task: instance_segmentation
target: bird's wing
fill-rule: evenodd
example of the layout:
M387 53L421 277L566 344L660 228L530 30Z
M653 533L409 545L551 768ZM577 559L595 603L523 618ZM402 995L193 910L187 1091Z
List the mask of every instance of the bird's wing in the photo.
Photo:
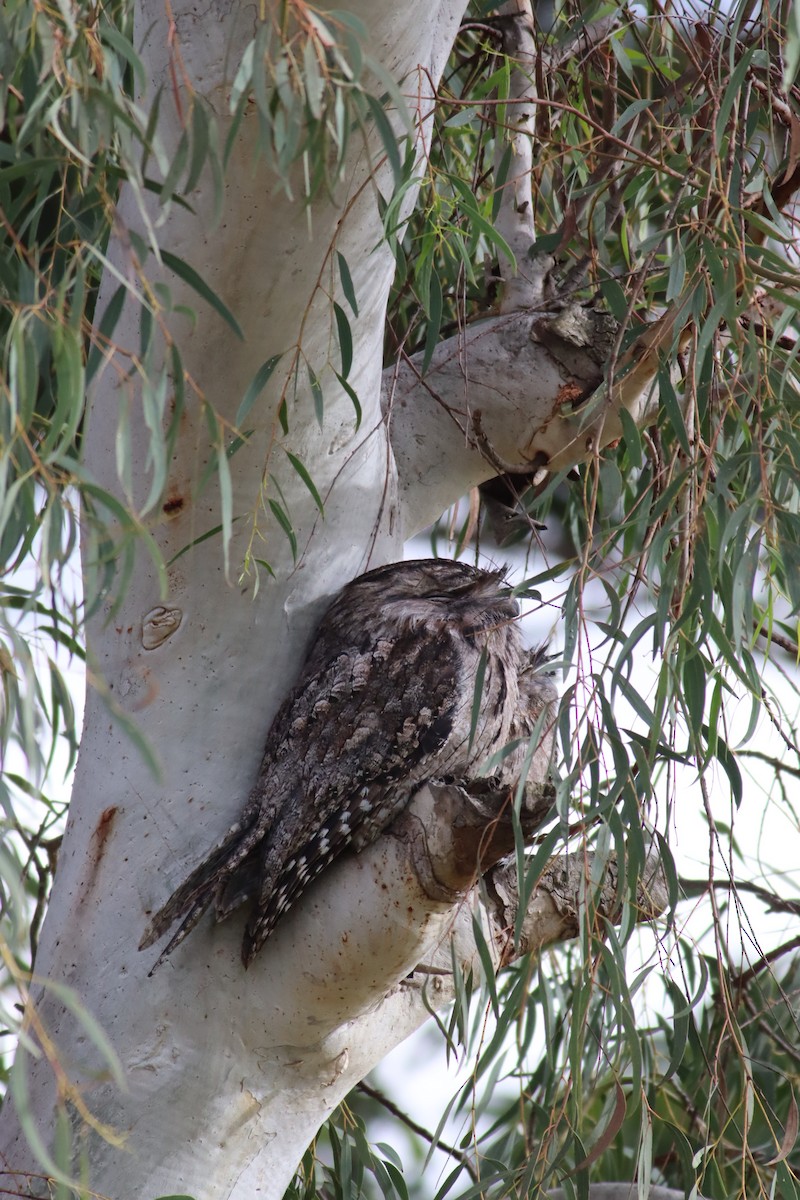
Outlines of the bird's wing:
M341 649L335 643L314 647L303 674L273 721L258 778L240 819L153 916L139 946L147 949L179 919L181 924L151 970L155 970L184 939L214 902L219 920L252 897L258 906L248 930L243 956L248 962L279 919L310 881L357 836L359 848L375 838L401 808L419 782L440 770L439 762L452 730L460 667L457 647L445 628L436 636L364 637L363 645Z
M342 655L325 671L315 704L312 691L300 698L304 703L294 713L305 749L298 798L282 810L265 839L259 869L248 862L245 886L233 878L221 900L224 914L258 882L255 904L245 935L243 958L248 963L279 920L315 877L350 844L360 849L372 842L403 808L418 785L426 778L447 772L455 716L460 694L460 658L453 639L444 628L440 634L420 639L402 637L380 640L363 653Z

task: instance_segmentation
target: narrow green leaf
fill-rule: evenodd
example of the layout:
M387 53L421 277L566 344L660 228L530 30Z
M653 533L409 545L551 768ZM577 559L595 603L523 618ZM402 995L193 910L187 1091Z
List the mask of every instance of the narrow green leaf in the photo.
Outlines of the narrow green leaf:
M600 287L601 293L613 316L617 322L621 324L627 320L628 303L624 292L618 281L612 277L601 280Z
M516 258L509 245L496 228L482 213L478 202L472 190L464 180L457 176L451 175L449 180L460 199L460 206L474 228L474 232L483 234L489 243L516 269Z
M216 525L204 533L193 539L179 550L172 558L168 560L167 566L170 566L191 549L212 537L219 535L222 531L222 525Z
M315 40L310 37L306 40L303 50L303 85L305 89L306 99L312 117L316 122L321 118L322 114L325 84L320 72Z
M415 121L403 90L393 76L377 58L370 57L365 60L371 74L377 79L379 84L385 91L380 98L383 107L388 109L390 102L395 114L403 124L405 130L408 135L413 135L415 131ZM340 11L337 15L340 20L348 24L357 20L351 14ZM363 46L366 39L366 32L362 24L360 32L355 35Z
M356 415L356 420L355 431L359 429L362 418L362 409L357 395L355 391L352 387L342 376L335 372L338 381L349 397L354 407Z
M149 741L142 733L137 720L121 706L107 686L102 681L95 681L95 690L99 691L101 699L112 718L138 750L155 781L160 781L162 777L161 765ZM112 606L112 615L115 610ZM48 986L53 986L52 981Z
M87 387L93 378L104 356L110 350L113 334L125 303L127 292L124 286L120 284L115 291L111 299L103 312L93 337L86 368L86 381Z
M16 318L7 337L9 401L15 407L17 416L24 426L28 426L35 412L39 386L39 376L36 345L30 329L24 318ZM12 437L11 427L6 432L5 437Z
M131 68L139 90L144 91L147 86L147 76L143 63L136 53L130 40L109 22L98 22L98 30L102 42L106 44Z
M84 374L82 348L77 334L72 330L63 326L53 341L53 358L56 375L56 393L57 403L51 419L51 425L40 451L44 459L57 447L57 453L68 452L84 412Z
M667 303L674 301L680 296L683 290L686 276L686 258L680 238L678 238L671 254L668 278L665 297Z
M719 720L722 707L722 699L723 681L721 675L717 675L710 705L707 739L708 750L712 756L716 756L718 734L719 730Z
M258 397L271 377L278 363L284 355L278 354L270 357L259 367L244 395L237 410L234 422L236 426L240 427Z
M716 741L716 758L727 775L730 784L732 797L736 807L740 807L743 796L743 783L741 773L735 758L728 745L718 731Z
M285 452L292 466L307 488L313 499L320 513L324 515L324 508L322 500L304 464L295 456L286 449Z
M673 1015L666 1038L667 1047L670 1051L670 1060L665 1071L665 1077L669 1078L676 1072L682 1061L688 1043L689 1025L691 1018L691 1006L687 1005L686 998L674 981L665 975L664 984L670 995L673 1006Z
M519 901L516 914L514 936L515 945L519 946L529 903L535 887L563 835L561 830L556 824L543 835L533 854L526 854L524 848L518 844L516 849L517 867L519 886Z
M352 334L346 314L339 304L335 300L333 305L337 328L341 360L341 376L347 379L352 365L353 349Z
M251 89L253 76L253 64L259 35L264 36L268 30L265 22L252 42L248 42L235 75L233 84L230 89L230 97L228 103L229 114L234 115L240 102L246 100L247 92Z
M643 111L649 108L653 105L653 100L649 98L635 100L629 105L624 110L614 124L610 132L612 137L616 137Z
M170 162L169 168L164 180L159 201L163 206L168 203L177 189L178 179L186 166L189 155L189 141L187 133L184 129Z
M354 316L358 317L358 308L352 279L347 261L341 253L337 251L337 260L341 285L344 296L353 313Z
M500 161L495 168L494 185L492 203L491 218L493 222L497 220L498 214L506 196L505 187L507 178L514 155L512 146L509 141L504 148ZM461 115L472 119L472 114L467 107ZM502 119L498 116L498 122Z
M781 1161L776 1165L775 1174L777 1186L772 1195L783 1200L797 1200L800 1195L800 1189L797 1184L797 1177L794 1171L790 1169L786 1162Z
M359 1194L360 1189L353 1186L352 1171L352 1156L349 1138L345 1135L340 1138L338 1146L338 1154L336 1166L337 1185L341 1186L341 1195L345 1197Z
M9 1075L9 1091L13 1099L18 1120L24 1134L40 1168L56 1181L69 1185L72 1181L63 1174L50 1154L49 1147L41 1136L40 1123L36 1120L31 1102L28 1075L28 1063L29 1053L24 1041L17 1049ZM30 1052L37 1052L31 1045Z
M318 424L322 429L324 416L324 403L322 387L316 374L310 364L307 364L308 377L313 399L315 413Z
M216 293L211 289L194 268L177 256L161 248L161 258L165 265L209 303L224 320L239 338L244 342L244 334L238 322L230 310Z
M386 1172L391 1178L394 1188L396 1196L401 1200L408 1200L408 1192L404 1176L393 1163L387 1161L385 1165Z
M644 464L644 453L641 435L638 427L629 412L623 405L619 410L619 415L622 428L626 451L631 465L635 470L640 470Z
M166 485L168 466L166 442L164 438L164 414L166 406L169 379L166 370L162 369L155 378L145 378L141 390L142 411L146 425L150 433L149 456L151 467L151 479L148 495L140 510L140 515L146 515L160 498Z
M428 318L423 359L421 366L421 374L425 374L429 366L436 347L439 341L443 307L443 300L440 282L437 274L433 272L430 277L429 296L427 311Z
M270 498L269 503L271 509L276 519L286 535L289 541L293 558L296 562L297 552L297 539L289 518L286 512L278 501Z
M653 713L643 698L624 675L620 673L616 678L617 686L631 706L648 729L653 729Z
M220 496L223 556L224 568L226 579L229 573L230 563L230 545L232 533L232 482L228 457L223 446L218 446L216 457Z
M706 671L703 661L698 653L689 650L683 666L683 693L689 720L690 727L695 735L699 735L703 724L705 705Z
M495 975L495 968L489 948L480 922L473 912L472 919L473 935L481 964L484 983L488 992L492 1009L496 1019L500 1014Z
M692 455L683 414L667 367L662 365L658 372L659 395L670 425L682 449L687 456Z
M210 124L213 119L200 98L196 95L193 101L192 120L191 156L187 178L184 187L186 193L192 192L196 187L209 154L210 140Z
M392 170L395 182L398 186L402 178L402 163L399 150L397 137L379 100L375 97L367 93L365 99L380 137L382 145Z
M578 633L577 601L578 597L578 581L576 576L570 581L562 608L564 624L564 647L563 656L565 673L571 664L577 643Z
M726 126L734 103L742 94L744 80L751 65L752 60L757 47L753 45L745 50L740 59L731 73L717 112L716 125L716 145L721 146L725 137Z
M118 1087L126 1091L127 1085L124 1069L107 1034L100 1024L85 1007L80 998L72 988L60 982L49 979L43 982L44 988L58 997L62 1004L69 1010L102 1057L103 1066Z
M597 1161L613 1142L622 1127L626 1114L626 1100L625 1093L619 1082L615 1081L614 1086L615 1101L606 1126L594 1143L590 1152L575 1166L574 1171L585 1169Z
M485 645L481 652L476 674L472 706L470 730L468 746L472 747L477 730L481 707L488 656L487 649Z
M695 378L702 389L704 386L702 378L702 373L706 363L706 356L713 343L729 302L729 297L723 292L715 302L702 323L697 340L694 367Z

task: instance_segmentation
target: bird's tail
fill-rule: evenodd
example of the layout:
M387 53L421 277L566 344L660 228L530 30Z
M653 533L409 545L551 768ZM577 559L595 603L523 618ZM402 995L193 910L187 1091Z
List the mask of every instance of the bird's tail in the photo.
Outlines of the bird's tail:
M263 830L235 825L223 840L195 869L153 916L139 944L139 950L147 949L163 936L176 921L181 920L179 927L159 956L149 973L151 975L194 928L209 907L215 903L219 920L250 897L250 891L239 878L239 868L245 868L245 880L250 876L247 866L254 847L263 834ZM219 902L224 893L227 899L224 908ZM236 903L231 903L230 896L236 893Z
M243 899L253 898L255 902L246 926L242 947L242 960L246 968L263 945L279 921L309 885L352 841L349 823L337 814L332 816L285 860L283 856L268 854L261 860L258 873L246 881L251 885Z

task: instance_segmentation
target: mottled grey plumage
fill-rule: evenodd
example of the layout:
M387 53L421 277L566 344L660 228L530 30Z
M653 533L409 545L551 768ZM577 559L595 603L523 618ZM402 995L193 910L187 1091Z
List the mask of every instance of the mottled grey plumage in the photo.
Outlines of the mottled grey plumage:
M501 782L507 786L516 786L523 771L527 777L540 782L546 778L553 753L555 734L554 726L558 692L552 677L542 670L546 660L543 647L530 651L522 651L518 663L518 704L512 717L508 740L513 749L502 761ZM530 745L535 733L535 745Z
M321 870L348 847L361 850L395 819L424 780L446 777L469 781L488 757L533 727L529 654L521 649L517 603L502 586L504 572L487 572L447 560L419 560L388 565L357 578L343 589L324 616L300 678L274 720L257 780L239 821L153 918L140 947L150 946L178 919L182 923L155 966L181 942L212 903L220 920L246 901L252 905L241 951L247 966L279 920ZM518 715L521 678L523 682L522 712ZM545 683L546 701L551 698L552 684Z

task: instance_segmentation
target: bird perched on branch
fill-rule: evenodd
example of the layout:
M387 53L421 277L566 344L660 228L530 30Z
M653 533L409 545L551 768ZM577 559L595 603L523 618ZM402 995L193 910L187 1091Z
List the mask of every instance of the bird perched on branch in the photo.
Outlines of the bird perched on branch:
M278 921L321 871L348 847L359 851L375 840L427 780L448 778L467 783L497 753L501 777L526 757L513 749L503 768L501 752L510 739L533 729L533 715L556 697L552 682L534 673L535 657L523 649L517 623L518 605L504 584L505 571L487 571L449 560L427 559L386 565L356 578L337 595L320 624L300 678L273 720L257 780L238 821L153 917L139 948L149 947L177 921L181 923L152 970L180 944L212 904L219 921L245 903L251 906L242 946L243 963L248 966Z

